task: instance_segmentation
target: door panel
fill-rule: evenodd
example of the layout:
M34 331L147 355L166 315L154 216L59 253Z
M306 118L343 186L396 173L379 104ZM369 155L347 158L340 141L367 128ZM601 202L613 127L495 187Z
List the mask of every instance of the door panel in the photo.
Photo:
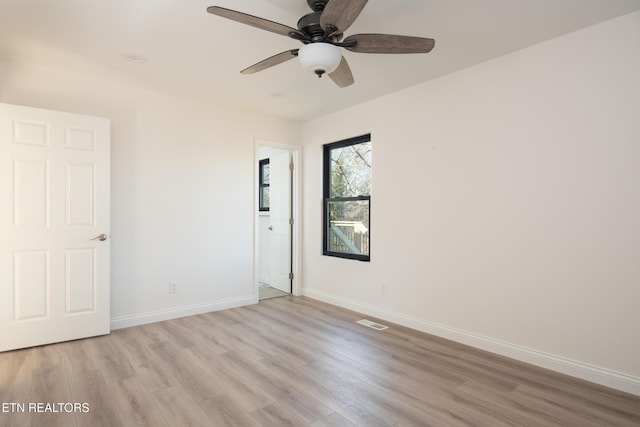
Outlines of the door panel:
M5 104L0 104L0 219L0 351L109 333L109 241L93 240L98 234L109 234L109 178L110 122L105 119Z
M94 226L95 199L94 194L94 164L82 164L66 163L66 189L65 193L66 201L66 224L74 226Z
M42 250L33 250L31 251L16 251L14 254L14 299L13 310L15 314L15 320L19 321L39 319L46 319L48 315L49 299L49 284L50 280L49 273L48 251Z
M92 313L95 309L95 289L97 284L95 274L95 259L96 253L95 249L70 249L66 251L66 305L65 314Z
M28 160L18 159L14 161L14 199L13 203L14 209L14 224L16 227L27 226L37 226L46 227L48 223L49 202L48 198L49 192L49 169L47 160Z

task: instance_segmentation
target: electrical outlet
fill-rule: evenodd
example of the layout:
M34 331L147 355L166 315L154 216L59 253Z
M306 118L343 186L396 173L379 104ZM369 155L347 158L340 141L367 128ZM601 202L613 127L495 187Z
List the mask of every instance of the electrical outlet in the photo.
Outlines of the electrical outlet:
M388 285L386 282L382 282L380 285L380 289L381 295L387 295L388 293Z
M169 282L169 294L176 294L177 292L177 283L175 282Z

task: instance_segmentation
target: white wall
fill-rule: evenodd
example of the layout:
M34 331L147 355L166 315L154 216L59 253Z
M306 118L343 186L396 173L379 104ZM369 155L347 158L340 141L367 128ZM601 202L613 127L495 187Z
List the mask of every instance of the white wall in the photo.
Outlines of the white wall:
M112 122L112 239L111 244L112 326L119 327L255 302L253 270L254 206L254 138L295 143L300 140L300 125L282 120L191 101L167 95L80 60L68 61L64 57L64 64L73 63L73 67L43 66L20 62L0 64L0 101L4 102L107 117ZM167 294L170 280L178 283L178 292L174 295Z
M304 124L304 278L305 294L433 333L640 394L640 223L640 13L634 13L310 122ZM368 132L372 133L373 167L370 264L321 256L321 145ZM381 282L388 283L388 295L381 295Z

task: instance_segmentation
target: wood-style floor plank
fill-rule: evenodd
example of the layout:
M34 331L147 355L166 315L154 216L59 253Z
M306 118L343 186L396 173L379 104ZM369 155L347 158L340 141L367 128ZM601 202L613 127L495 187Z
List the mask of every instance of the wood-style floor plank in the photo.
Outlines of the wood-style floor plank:
M26 405L31 402L32 394L32 377L34 352L29 349L10 352L0 353L0 364L0 402L3 406L0 416L0 425L9 427L14 426L29 426L31 421L31 415L26 409Z
M387 330L377 331L354 323L365 316L307 298L290 296L265 300L261 304L118 330L107 336L0 353L0 403L88 403L89 412L61 413L0 412L0 426L213 426L218 427L311 426L315 427L502 426L640 426L640 397L613 390L393 324Z
M221 362L230 368L245 375L250 377L251 381L267 392L275 401L280 403L291 409L297 416L309 423L333 412L330 408L325 405L314 395L314 391L290 377L278 375L269 369L265 369L263 364L241 354L230 353L221 357Z
M227 397L232 399L239 404L249 413L275 402L274 398L264 390L254 383L250 377L243 377L236 372L233 368L229 368L223 363L218 355L212 355L206 351L209 349L205 346L193 348L194 355L197 359L193 362L199 364L202 369L209 370L217 379L220 389L223 390Z
M262 426L283 427L304 427L309 425L294 412L282 404L276 402L253 412L252 415Z
M84 403L88 404L89 412L75 412L76 424L82 426L87 425L105 427L124 427L127 425L120 416L120 411L117 405L113 390L105 379L110 373L97 370L87 371L73 374L67 365L67 373L71 391L71 401L66 403Z
M70 388L61 360L58 365L51 365L44 363L32 371L32 387L31 402L47 402L62 403L73 402L71 395ZM54 427L66 427L75 425L75 418L73 412L64 412L60 413L44 412L43 413L31 414L32 419L37 421L40 425L44 425Z
M357 425L348 420L337 413L332 413L321 419L313 423L310 427L356 427Z
M211 420L205 413L199 405L191 399L186 391L180 386L175 386L154 392L153 391L152 395L164 418L169 426L200 427L213 425Z
M211 399L201 402L201 406L211 421L211 426L228 427L236 427L240 426L253 427L259 427L262 425L252 417L251 413L249 413L231 397L227 395L221 395Z
M120 411L119 415L124 420L127 427L171 427L162 416L156 403L149 392L145 388L142 381L138 377L133 377L118 382L112 386L116 403Z

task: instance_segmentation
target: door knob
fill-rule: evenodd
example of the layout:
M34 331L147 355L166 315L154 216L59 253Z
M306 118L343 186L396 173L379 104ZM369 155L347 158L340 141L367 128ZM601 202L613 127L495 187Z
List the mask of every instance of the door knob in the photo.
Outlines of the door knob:
M98 240L103 241L107 240L107 238L106 234L101 234L89 240Z

